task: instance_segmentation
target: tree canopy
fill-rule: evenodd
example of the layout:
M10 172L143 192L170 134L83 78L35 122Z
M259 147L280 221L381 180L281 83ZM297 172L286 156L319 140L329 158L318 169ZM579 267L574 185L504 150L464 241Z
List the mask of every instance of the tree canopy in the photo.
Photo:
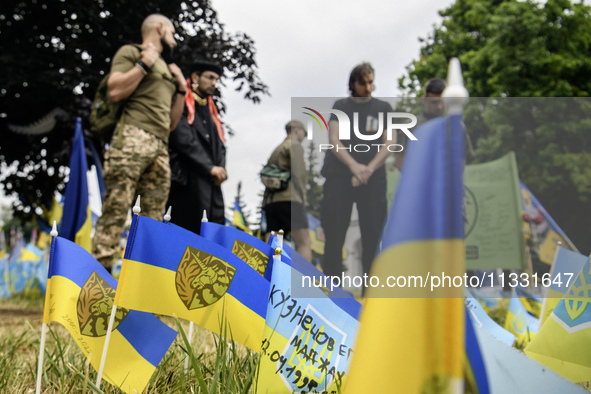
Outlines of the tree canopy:
M160 13L170 18L175 26L178 45L175 49L175 62L185 71L198 58L215 61L224 66L223 82L232 81L245 98L256 103L268 92L268 87L260 80L257 70L254 41L245 33L227 33L208 0L183 1L139 0L118 1L114 0L7 0L0 3L0 63L3 71L0 75L0 165L11 166L9 171L4 167L0 180L8 193L19 196L15 208L17 216L27 217L37 207L48 206L55 190L63 192L76 116L81 116L87 126L91 100L102 77L109 72L111 59L119 47L132 42L141 43L140 27L144 18L152 13ZM224 113L224 102L220 97L218 104Z
M497 158L510 151L515 151L521 180L528 186L582 252L588 254L591 250L591 203L591 140L590 99L568 99L568 97L589 97L591 93L591 58L587 56L591 45L591 7L568 0L550 0L543 2L508 0L457 0L452 6L439 12L443 20L423 42L419 58L407 66L407 74L399 79L399 88L409 97L420 95L422 84L432 77L446 78L448 60L454 57L460 58L466 88L473 98L465 109L464 120L475 148L475 155L468 162L486 162ZM515 99L532 96L538 99Z

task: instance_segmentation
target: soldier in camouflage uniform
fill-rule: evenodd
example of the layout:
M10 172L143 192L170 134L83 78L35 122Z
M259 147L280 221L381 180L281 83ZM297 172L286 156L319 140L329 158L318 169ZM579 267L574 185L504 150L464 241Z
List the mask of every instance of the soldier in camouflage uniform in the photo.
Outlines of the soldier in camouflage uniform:
M108 85L110 98L115 102L125 100L122 118L123 128L119 137L119 124L106 154L104 177L106 192L101 216L98 221L93 241L93 254L101 264L110 270L116 257L117 249L124 227L128 211L137 195L141 195L142 215L161 221L170 188L170 172L168 150L168 139L170 131L176 127L184 107L183 98L186 92L185 79L180 69L174 64L167 64L163 57L169 55L176 44L174 37L174 26L169 19L159 14L152 14L145 19L141 28L142 42L141 50L130 44L120 48L113 59Z

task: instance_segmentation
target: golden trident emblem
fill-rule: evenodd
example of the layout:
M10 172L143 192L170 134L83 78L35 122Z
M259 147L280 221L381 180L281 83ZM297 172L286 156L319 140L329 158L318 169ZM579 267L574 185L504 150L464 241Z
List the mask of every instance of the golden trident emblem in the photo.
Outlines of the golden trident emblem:
M584 312L586 308L589 303L588 299L589 295L589 291L591 290L591 285L586 283L586 275L582 270L579 276L581 282L581 286L575 286L576 280L571 287L567 292L565 299L565 306L568 314L571 319L574 320L580 316Z

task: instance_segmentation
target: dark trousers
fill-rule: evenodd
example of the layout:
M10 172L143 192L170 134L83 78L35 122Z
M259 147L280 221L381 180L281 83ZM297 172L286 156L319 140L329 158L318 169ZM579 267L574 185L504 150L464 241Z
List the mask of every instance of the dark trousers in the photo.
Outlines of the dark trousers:
M207 213L208 221L224 225L224 206L221 188L206 184L205 181L195 178L190 178L187 185L182 185L172 181L167 207L172 205L172 218L171 222L177 225L195 233L200 235L201 223L204 209Z
M351 187L351 175L328 177L323 187L324 191L321 209L321 217L322 225L325 235L325 251L322 266L325 275L334 276L339 276L343 273L342 254L342 249L350 222L353 203L357 203L362 245L362 268L364 273L368 274L379 244L387 212L385 171L377 171L370 179L367 185Z

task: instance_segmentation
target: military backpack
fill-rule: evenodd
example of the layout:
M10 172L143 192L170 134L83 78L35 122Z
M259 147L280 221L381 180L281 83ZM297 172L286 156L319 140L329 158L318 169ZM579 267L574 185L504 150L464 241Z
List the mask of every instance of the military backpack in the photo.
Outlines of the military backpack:
M121 120L118 132L120 137L117 142L120 148L122 143L121 138L124 119L122 119L125 100L114 102L110 99L107 83L110 75L108 72L103 78L99 84L92 104L90 118L90 130L96 137L100 144L101 148L104 148L105 144L110 143L117 123ZM140 45L132 44L141 52L142 48ZM141 58L138 52L138 60Z

